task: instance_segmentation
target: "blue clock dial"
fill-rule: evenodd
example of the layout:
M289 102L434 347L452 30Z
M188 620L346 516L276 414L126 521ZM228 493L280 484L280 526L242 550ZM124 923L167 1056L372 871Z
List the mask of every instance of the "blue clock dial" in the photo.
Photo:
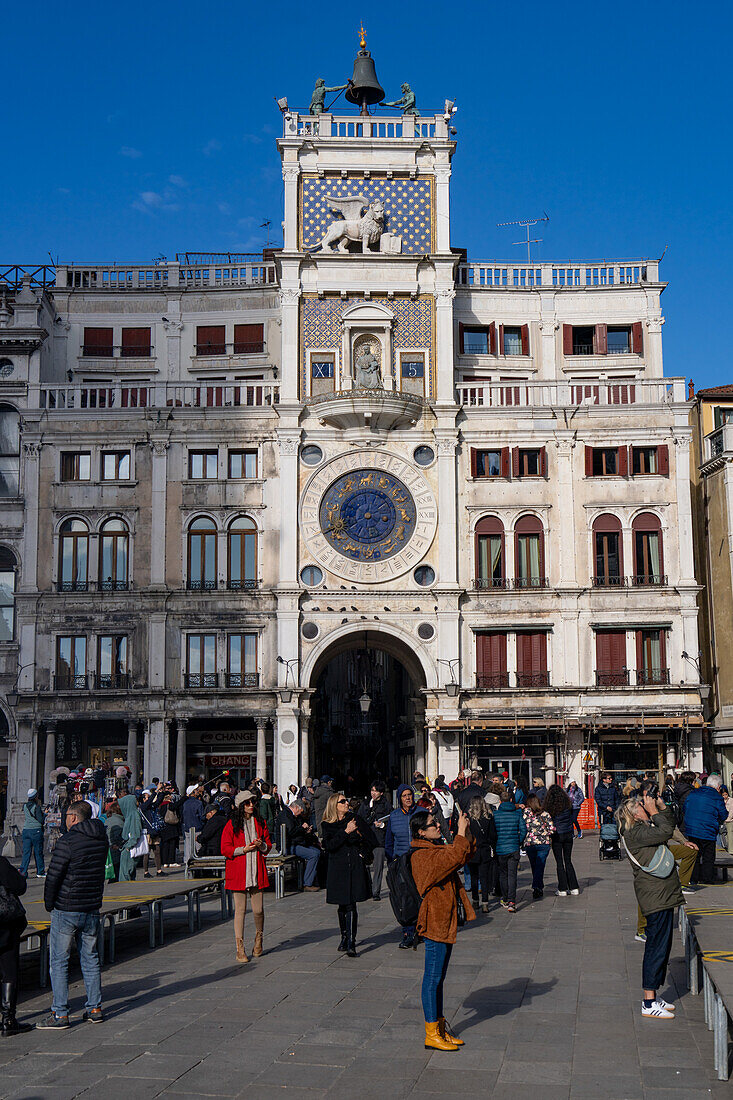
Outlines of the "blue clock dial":
M416 523L416 506L408 489L397 477L380 470L361 469L336 479L326 491L321 501L319 518L322 533L331 546L347 557L366 562L386 559L403 550L414 531Z

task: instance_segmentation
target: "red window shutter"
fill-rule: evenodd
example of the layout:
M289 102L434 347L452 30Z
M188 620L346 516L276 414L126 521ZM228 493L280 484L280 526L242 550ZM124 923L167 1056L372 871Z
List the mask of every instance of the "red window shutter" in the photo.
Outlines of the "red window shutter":
M505 355L504 342L504 328L503 324L499 324L499 355Z
M258 324L239 324L234 326L234 352L241 354L254 354L262 351L264 346L263 327L263 323Z
M204 355L208 354L213 355L222 354L226 354L226 345L225 326L197 326L197 354Z
M144 357L150 355L151 345L151 329L149 328L122 328L121 339L121 348L122 356L135 357Z
M585 446L585 476L589 477L593 476L593 448L589 446Z
M519 448L515 446L512 450L512 478L519 478L520 474L519 453Z
M620 476L628 476L628 467L629 447L623 446L618 448L619 460L619 464L618 462Z
M529 348L529 325L521 325L521 354L528 357L530 353Z
M496 331L496 326L495 322L491 322L489 326L489 353L494 356L497 354Z
M632 350L634 354L643 355L643 327L642 322L636 322L632 324Z
M636 630L636 652L637 670L643 670L643 632L640 630Z
M666 669L667 665L666 650L666 645L667 631L663 629L659 631L660 639L660 661L662 669Z
M545 552L545 544L544 527L541 527L539 531L539 562L540 578L546 578Z
M479 676L495 677L505 673L507 664L506 655L507 651L506 634L502 633L483 633L477 635L477 672Z
M564 355L572 355L573 349L573 325L563 324L563 351Z
M669 449L667 445L661 445L657 447L657 463L658 473L663 476L669 476Z
M519 673L532 674L543 672L547 670L547 640L545 632L529 633L517 633L517 669Z
M471 477L476 478L477 476L477 451L474 447L471 450Z
M595 327L595 354L607 354L607 324L597 324Z
M113 329L110 327L106 328L94 327L84 327L84 339L83 354L92 356L96 355L102 357L111 357L114 351L113 344Z
M541 476L546 478L548 475L548 469L547 452L545 447L540 449L539 466Z
M501 449L501 476L508 479L510 475L510 450L507 446Z
M600 631L596 631L596 670L609 671L611 668L610 660L611 636L608 632Z
M464 324L460 321L458 326L459 332L459 353L462 354L464 353Z

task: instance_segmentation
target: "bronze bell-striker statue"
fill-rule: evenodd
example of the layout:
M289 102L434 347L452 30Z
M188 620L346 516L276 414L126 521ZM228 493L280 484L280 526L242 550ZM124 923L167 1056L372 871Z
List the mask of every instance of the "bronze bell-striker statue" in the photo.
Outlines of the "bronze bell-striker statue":
M367 115L369 105L381 102L385 95L384 91L378 81L374 61L366 47L365 33L362 25L361 29L360 50L354 62L353 75L345 94L345 98L352 103L361 107L361 115Z

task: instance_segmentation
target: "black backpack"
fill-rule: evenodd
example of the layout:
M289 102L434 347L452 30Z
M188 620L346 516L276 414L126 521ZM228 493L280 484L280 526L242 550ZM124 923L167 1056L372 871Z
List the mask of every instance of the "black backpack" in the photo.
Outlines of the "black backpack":
M396 919L401 926L414 926L417 922L420 906L423 899L417 888L412 873L411 864L412 850L395 858L389 866L386 875L391 905Z

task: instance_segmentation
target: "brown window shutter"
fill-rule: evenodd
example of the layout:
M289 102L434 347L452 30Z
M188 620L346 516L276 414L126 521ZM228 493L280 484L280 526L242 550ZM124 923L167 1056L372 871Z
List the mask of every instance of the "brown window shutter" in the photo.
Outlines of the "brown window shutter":
M262 351L264 346L263 337L263 323L258 324L238 324L234 326L234 352L241 354L254 354Z
M564 355L572 355L573 349L573 325L563 324L563 351Z
M619 458L619 472L620 476L628 476L628 467L629 447L623 446L618 448Z
M197 354L209 354L213 355L226 353L226 345L225 326L197 326L196 334Z
M548 475L548 469L547 452L545 447L540 448L540 459L539 463L540 475L546 478Z
M496 326L495 322L491 322L489 326L489 353L494 356L497 354L496 335Z
M602 631L596 631L596 669L610 672L611 667L610 662L610 633Z
M545 542L544 527L541 525L539 532L539 569L541 578L545 578L547 574L545 559Z
M669 449L667 445L661 445L657 447L657 463L658 473L663 476L669 476Z
M528 357L530 353L529 348L529 325L521 325L521 354Z
M459 353L462 354L464 353L464 324L460 321L458 326L459 332Z
M499 355L505 355L504 344L504 328L503 324L499 324Z
M512 450L512 478L519 478L520 474L519 453L519 448L515 446Z
M588 477L593 476L593 448L589 446L585 446L585 476Z
M149 328L122 328L121 339L121 350L122 356L134 357L135 356L142 357L150 355L151 345L151 329Z
M666 669L667 665L666 648L667 632L664 628L659 631L660 637L660 662L662 669Z
M501 449L501 476L508 479L510 475L510 450L507 446Z
M643 327L642 322L636 322L632 324L632 350L634 354L643 355Z
M102 357L110 357L114 354L113 339L113 330L111 327L107 328L93 327L84 327L84 339L83 354L92 356L96 355Z
M641 670L643 667L643 632L640 630L636 630L636 652L637 670Z
M474 447L471 450L471 477L476 478L477 476L477 451Z
M597 324L595 327L595 354L607 354L607 324Z

